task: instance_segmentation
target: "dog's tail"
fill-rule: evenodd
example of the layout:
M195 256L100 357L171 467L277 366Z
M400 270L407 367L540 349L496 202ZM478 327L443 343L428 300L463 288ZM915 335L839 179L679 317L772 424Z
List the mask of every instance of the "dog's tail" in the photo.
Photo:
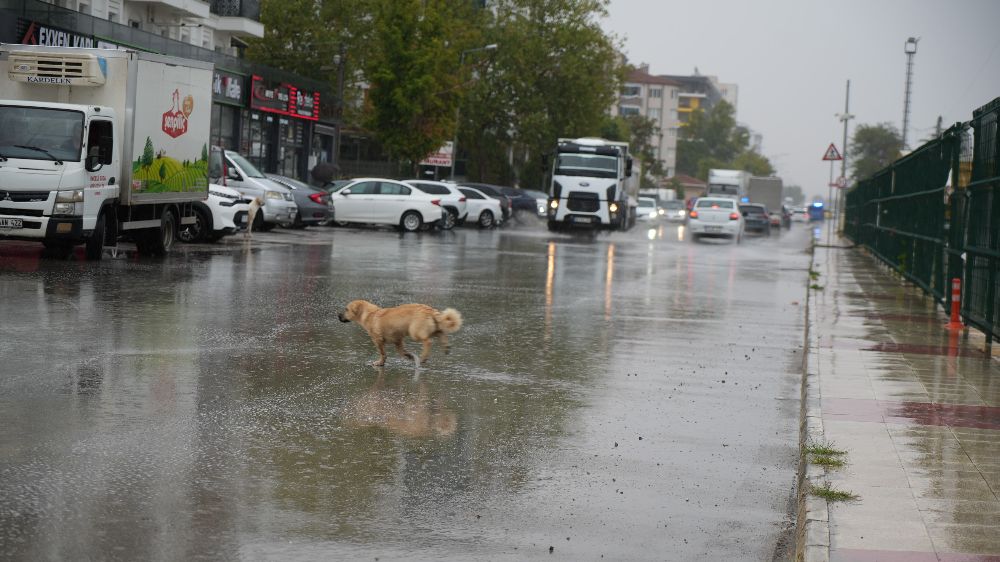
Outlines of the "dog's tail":
M455 308L448 308L443 311L436 313L434 318L439 330L447 334L453 333L459 330L462 325L462 316Z

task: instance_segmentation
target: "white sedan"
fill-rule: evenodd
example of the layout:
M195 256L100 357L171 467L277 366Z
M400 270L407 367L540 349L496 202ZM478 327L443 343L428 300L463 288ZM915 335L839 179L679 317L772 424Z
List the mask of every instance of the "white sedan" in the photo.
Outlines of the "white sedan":
M738 244L742 239L744 228L744 220L735 199L717 197L704 197L698 199L689 214L688 225L692 240L697 240L702 237L720 237L733 238Z
M447 212L441 206L441 198L427 194L411 186L399 181L377 178L360 178L351 181L338 190L331 192L331 202L334 212L334 220L338 223L382 224L397 226L407 232L417 231L427 226L436 226L442 224Z
M481 228L490 228L498 226L502 221L503 215L501 205L499 200L490 196L476 188L464 186L460 186L459 191L465 195L467 199L468 217L475 220L477 225Z

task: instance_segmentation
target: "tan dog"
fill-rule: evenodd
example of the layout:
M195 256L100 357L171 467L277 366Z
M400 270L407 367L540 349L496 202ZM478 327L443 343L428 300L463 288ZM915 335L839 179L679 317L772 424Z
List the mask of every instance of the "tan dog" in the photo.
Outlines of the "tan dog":
M456 332L462 325L462 317L457 310L450 308L440 311L424 304L407 304L391 308L383 308L364 300L355 300L348 304L344 312L337 315L341 322L354 321L363 327L368 333L381 356L374 366L383 366L386 360L385 344L392 344L402 357L414 360L417 366L428 359L431 350L432 338L438 338L447 354L449 350L447 335ZM403 341L406 336L422 344L422 351L419 357L404 350Z
M255 219L257 215L264 203L260 197L254 197L249 204L249 209L247 219L247 227L244 233L244 238L248 239L252 238L252 230Z

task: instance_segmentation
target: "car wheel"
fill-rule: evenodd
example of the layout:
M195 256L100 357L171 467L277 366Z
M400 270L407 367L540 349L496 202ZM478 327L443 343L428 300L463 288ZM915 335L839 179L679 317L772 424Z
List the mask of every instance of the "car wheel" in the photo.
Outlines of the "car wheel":
M480 215L478 220L478 224L480 228L489 228L493 227L495 223L495 219L493 213L488 210L484 210Z
M209 226L205 212L197 207L194 211L195 222L178 230L178 239L186 243L195 243L203 241L206 237Z
M252 227L253 232L263 231L267 231L273 228L273 224L269 227L265 226L264 218L263 217L263 213L258 210L257 214L255 215Z
M423 223L420 214L415 211L408 211L402 215L400 222L400 227L407 232L414 232L420 229Z
M441 224L441 230L449 230L453 229L456 225L458 221L457 216L457 212L448 208L446 215L443 220Z
M101 212L98 218L93 232L90 238L85 242L85 255L87 260L97 261L101 260L105 243L107 230L106 227L106 213Z
M301 216L301 212L297 212L292 224L291 227L295 229L302 229L306 228L306 224L302 221Z

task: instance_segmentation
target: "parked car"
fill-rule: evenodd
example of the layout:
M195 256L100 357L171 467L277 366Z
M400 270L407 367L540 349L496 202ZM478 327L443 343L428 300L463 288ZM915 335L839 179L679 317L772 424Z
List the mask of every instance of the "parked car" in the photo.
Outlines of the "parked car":
M399 181L379 178L359 178L348 183L330 194L334 212L334 220L339 223L383 224L397 226L404 231L411 232L440 225L448 214L441 206L441 197L429 195L418 189Z
M684 222L687 218L687 210L684 201L678 200L670 200L662 202L662 207L664 211L664 217L671 222Z
M490 196L476 188L461 186L458 188L467 197L468 217L475 220L477 225L481 228L490 228L498 226L503 219L503 215L500 200Z
M733 239L738 243L742 240L744 229L744 219L738 208L735 199L716 197L700 197L694 204L688 218L688 226L693 240L697 240L703 237L725 237Z
M291 190L267 177L237 152L219 149L213 146L210 157L209 175L213 182L235 189L249 198L260 197L263 203L262 212L258 213L253 226L253 231L267 231L278 225L289 226L293 224L298 213Z
M246 228L250 200L235 190L222 185L210 184L207 200L200 202L194 202L194 208L195 220L194 224L179 226L177 230L177 238L186 243L209 242L215 242L225 236Z
M413 180L405 180L404 182L432 196L437 196L441 198L441 206L449 213L440 227L446 230L452 229L456 225L462 225L468 217L467 197L459 191L457 185L436 181L415 179Z
M462 183L460 186L470 187L478 190L488 196L496 199L501 202L502 221L508 221L511 217L513 213L513 199L502 192L502 187L489 184L479 183Z
M330 218L330 197L328 192L313 187L299 180L276 174L267 174L267 177L291 190L298 211L292 226L297 228L325 224Z
M512 215L516 220L521 213L532 216L548 217L544 210L548 198L547 194L539 191L523 189L511 187L500 187L501 192L511 198L512 210ZM539 207L539 200L545 201L541 205L541 210Z
M741 204L739 207L740 212L744 218L744 227L746 232L754 232L770 236L771 224L771 219L766 206L755 204Z
M647 222L657 219L659 216L656 199L651 197L638 197L638 206L636 210L636 220Z

